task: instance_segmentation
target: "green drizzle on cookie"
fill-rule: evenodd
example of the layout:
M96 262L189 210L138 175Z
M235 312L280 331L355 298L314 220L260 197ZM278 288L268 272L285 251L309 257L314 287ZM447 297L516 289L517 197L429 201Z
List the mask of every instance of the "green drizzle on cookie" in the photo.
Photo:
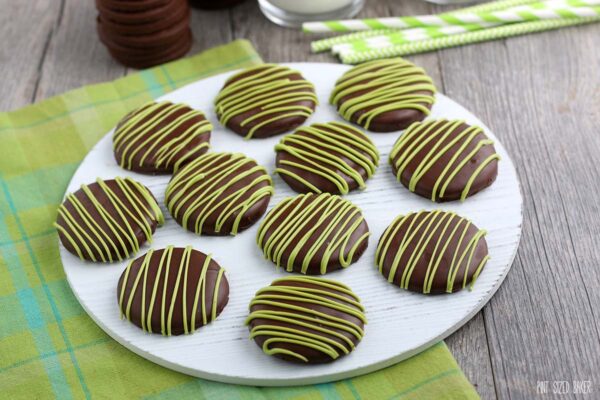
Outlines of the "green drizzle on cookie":
M378 164L379 156L377 149L371 140L361 131L347 124L337 122L319 123L297 129L295 133L286 136L275 147L276 152L287 153L294 160L278 159L278 167L275 172L295 180L317 194L326 191L310 182L310 176L322 177L332 183L337 189L337 193L346 194L353 188L365 189L367 180L363 177L364 173L367 179L374 174ZM352 188L344 177L348 177L353 183ZM298 168L303 174L295 172Z
M202 255L204 259L202 265L191 263L193 252L199 253L188 246L183 249L176 249L171 245L164 249L156 251L151 249L144 256L138 268L140 259L131 261L123 273L118 299L122 319L132 320L132 307L137 294L141 297L139 308L140 313L139 326L148 333L159 332L165 336L172 336L174 311L181 310L183 326L183 333L188 334L194 332L198 326L203 326L216 319L218 310L218 305L219 292L225 269L219 268L214 282L208 283L208 273L212 259L211 255ZM160 326L152 326L152 320L156 307L160 310ZM187 279L194 275L191 270L201 268L198 279L193 283ZM206 306L206 295L209 290L213 290L210 311ZM179 264L173 264L174 251L183 251ZM171 269L175 269L176 273L175 283L171 289L172 273ZM190 297L194 298L191 304L187 303ZM196 320L198 313L201 318L201 322ZM136 268L131 268L136 263Z
M206 232L205 227L209 219L214 220L214 224L210 228L210 233L221 233L225 226L232 225L227 233L234 235L242 228L242 218L251 218L246 214L256 204L271 196L274 192L271 178L263 167L256 164L254 160L240 153L208 153L189 163L175 173L167 188L165 201L168 209L176 220L186 229L199 234ZM262 214L253 217L258 219Z
M418 164L411 175L408 187L410 191L414 192L419 181L444 159L448 159L440 173L435 178L435 183L431 190L431 201L443 199L450 183L454 181L458 174L465 169L473 167L469 161L473 160L484 148L489 147L493 148L493 141L487 138L482 128L475 126L468 126L460 131L457 129L465 125L464 121L440 119L414 123L403 133L393 147L389 157L390 164L394 167L396 178L400 181L403 173L409 164L418 159ZM500 157L494 150L476 166L464 182L464 187L460 195L460 200L464 201L468 196L472 186L476 179L486 166L495 160L500 160Z
M231 119L237 116L248 113L240 123L241 127L251 127L244 138L249 139L260 129L278 121L297 116L307 118L312 114L313 109L304 105L294 103L309 101L317 105L318 101L312 83L302 79L292 78L301 73L284 66L273 64L263 64L245 70L229 78L215 100L215 108L220 121L224 126L228 126Z
M136 233L140 229L148 242L152 242L153 224L164 224L163 215L155 199L146 187L132 179L117 177L113 180L105 181L98 178L94 184L84 185L76 192L67 195L65 200L58 210L59 219L53 224L59 232L66 240L79 258L94 261L111 262L125 259L131 254L139 251L141 245Z
M349 70L338 80L330 97L330 103L336 106L341 116L348 121L353 121L369 130L373 119L387 112L406 109L413 109L421 112L425 115L429 115L431 106L435 100L434 95L436 90L432 80L423 69L418 67L406 60L398 58L363 63Z
M357 344L364 336L363 326L367 321L360 300L347 286L335 281L314 277L289 277L275 280L271 285L259 290L250 304L250 314L245 321L246 325L250 325L250 339L266 337L262 345L263 351L269 355L284 355L306 362L312 361L299 350L293 351L300 346L309 350L315 350L334 360L354 350ZM290 348L290 344L295 346Z
M385 276L390 283L395 283L402 288L421 287L424 294L441 291L452 294L457 276L462 269L462 288L466 287L471 276L470 285L471 289L490 256L486 253L473 269L474 254L481 241L485 241L486 230L478 230L470 221L452 212L436 210L413 212L399 216L390 224L381 237L375 255L375 260L380 273ZM438 274L445 279L445 288L432 286ZM421 277L415 282L411 282L415 274ZM423 272L423 261L428 262ZM422 266L417 274L417 265Z
M272 209L260 226L257 235L257 244L263 251L264 256L279 267L284 267L288 272L295 271L306 274L311 264L318 265L318 273L327 274L329 265L334 263L344 268L356 261L360 256L355 254L359 248L366 248L365 242L370 234L360 209L350 202L336 195L325 193L317 195L309 193L285 199ZM337 261L331 258L337 251L338 255ZM361 235L356 237L355 232ZM320 259L316 255L321 255Z
M113 147L120 166L130 170L143 167L149 164L157 171L177 169L180 165L206 152L210 146L208 142L213 125L207 120L202 112L193 109L183 104L174 104L167 101L147 103L126 116L116 129L113 136Z

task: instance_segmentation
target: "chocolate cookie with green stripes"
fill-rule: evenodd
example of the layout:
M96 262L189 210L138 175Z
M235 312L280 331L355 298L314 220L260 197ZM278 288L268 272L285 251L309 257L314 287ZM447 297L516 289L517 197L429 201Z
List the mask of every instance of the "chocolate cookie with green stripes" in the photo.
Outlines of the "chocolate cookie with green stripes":
M397 179L412 192L436 202L442 202L460 199L462 201L491 185L497 177L499 156L496 152L492 141L485 134L482 128L468 125L464 121L439 119L427 121L413 124L404 132L393 146L389 159L393 172Z
M287 271L311 275L324 274L339 269L347 267L359 259L368 246L369 229L360 209L352 203L338 196L327 193L318 194L308 193L292 197L288 197L275 206L267 215L260 225L257 236L257 243L266 258Z
M137 172L151 174L159 174L172 173L175 169L207 152L209 148L212 126L201 111L195 110L184 104L175 104L167 101L147 103L127 114L118 124L113 135L113 146L115 158L119 165L123 168Z
M148 188L130 178L117 178L105 181L99 178L94 183L82 185L80 189L67 195L59 209L55 226L62 244L68 251L82 259L97 262L110 262L123 260L140 250L140 246L147 241L151 242L156 227L164 222L163 215L154 197Z
M252 159L240 153L207 153L176 171L168 185L165 196L165 202L172 216L183 228L200 235L235 235L251 226L264 214L274 191L271 178L264 167L260 166Z
M122 317L127 319L146 332L161 334L165 336L189 334L215 320L228 303L229 287L225 272L212 257L190 247L180 248L169 246L165 249L150 250L144 255L130 262L119 279L117 289L117 298Z
M247 139L268 137L292 130L302 124L314 111L318 101L313 84L309 82L297 71L283 65L269 64L264 64L246 69L230 77L226 82L215 100L215 109L221 124Z
M436 293L451 293L461 290L467 286L472 287L489 259L487 244L485 239L486 231L478 228L467 219L452 212L436 210L414 212L398 216L383 233L376 250L375 261L380 273L391 283L408 290L425 294Z
M268 355L298 363L316 364L333 362L352 352L363 338L366 321L365 311L357 295L347 286L337 281L314 277L297 276L274 280L271 285L259 290L250 304L250 313L246 321L250 331L250 337Z
M340 115L346 120L357 124L373 132L385 132L398 131L404 129L414 122L423 120L428 115L435 101L435 94L436 90L432 80L423 69L401 58L379 60L363 63L349 70L338 80L330 97L330 103L336 107Z
M318 193L326 192L334 194L346 194L353 190L366 188L366 180L374 174L378 164L379 156L377 149L371 140L360 130L348 124L337 122L315 124L298 128L293 134L286 135L276 147L276 172L295 191L301 193L313 192Z

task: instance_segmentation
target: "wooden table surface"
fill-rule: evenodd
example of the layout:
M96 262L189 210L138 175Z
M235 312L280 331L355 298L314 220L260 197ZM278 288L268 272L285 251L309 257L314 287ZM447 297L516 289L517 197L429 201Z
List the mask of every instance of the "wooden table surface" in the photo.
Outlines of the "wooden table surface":
M435 52L410 58L432 75L440 91L462 104L476 114L495 132L512 156L521 180L525 209L522 241L512 269L501 288L486 307L464 327L447 339L448 345L467 376L484 399L579 398L600 399L600 197L597 192L600 187L600 57L600 24L596 24ZM92 0L0 0L0 111L12 110L83 85L114 79L133 72L112 60L96 36L94 4ZM246 38L252 41L265 61L273 62L302 61L336 61L330 56L309 54L309 37L300 32L275 26L262 17L254 0L228 11L206 12L194 11L192 21L195 43L191 54L236 38ZM444 10L419 0L368 0L362 16L424 14ZM591 381L592 394L576 394L578 381ZM547 395L538 394L538 381L549 381ZM553 389L563 390L567 386L553 381L569 381L569 394L553 394Z

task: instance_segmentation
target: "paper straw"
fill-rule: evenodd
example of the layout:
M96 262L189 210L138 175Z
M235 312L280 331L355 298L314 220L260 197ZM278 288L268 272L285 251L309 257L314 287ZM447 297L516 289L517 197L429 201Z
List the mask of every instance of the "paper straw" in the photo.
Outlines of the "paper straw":
M512 24L439 38L429 39L407 43L381 49L376 49L368 51L348 53L340 56L342 62L349 64L354 64L377 59L394 57L433 51L446 48L521 35L572 26L596 22L600 21L600 16L593 17L545 20Z
M333 46L332 51L336 54L344 55L351 52L359 52L385 48L410 42L459 34L478 30L509 23L534 21L565 18L575 18L600 16L600 7L572 7L552 9L529 7L519 7L519 11L510 10L491 12L467 13L456 14L455 18L466 23L459 25L407 29L386 34L357 40ZM593 0L599 4L600 0Z
M378 30L374 30L362 31L334 37L319 40L311 42L311 50L314 52L318 52L330 50L333 45L367 37L380 35L396 31L396 29L380 29ZM461 12L476 12L495 11L538 2L540 0L500 0L481 4L456 10L452 12L445 13L440 15L450 15Z
M321 23L306 23L306 30L313 32L319 31L324 32L342 32L381 29L402 29L419 27L459 25L462 23L472 23L475 21L462 21L456 18L457 14L465 14L464 10L458 12L454 12L447 14L378 18L364 19L358 19L334 21L328 21ZM597 0L564 0L540 2L537 3L534 3L535 7L544 8L550 8L576 6L598 5ZM469 13L475 14L477 13L488 12L491 10L481 11L483 10L475 11L471 10ZM319 25L310 25L312 24L321 24Z

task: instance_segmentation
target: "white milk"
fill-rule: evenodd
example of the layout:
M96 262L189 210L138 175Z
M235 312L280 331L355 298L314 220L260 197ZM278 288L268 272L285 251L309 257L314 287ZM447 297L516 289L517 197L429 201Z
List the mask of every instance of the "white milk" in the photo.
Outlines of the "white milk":
M269 3L283 10L294 13L303 14L319 14L326 13L338 10L348 6L353 3L353 0L268 0Z

